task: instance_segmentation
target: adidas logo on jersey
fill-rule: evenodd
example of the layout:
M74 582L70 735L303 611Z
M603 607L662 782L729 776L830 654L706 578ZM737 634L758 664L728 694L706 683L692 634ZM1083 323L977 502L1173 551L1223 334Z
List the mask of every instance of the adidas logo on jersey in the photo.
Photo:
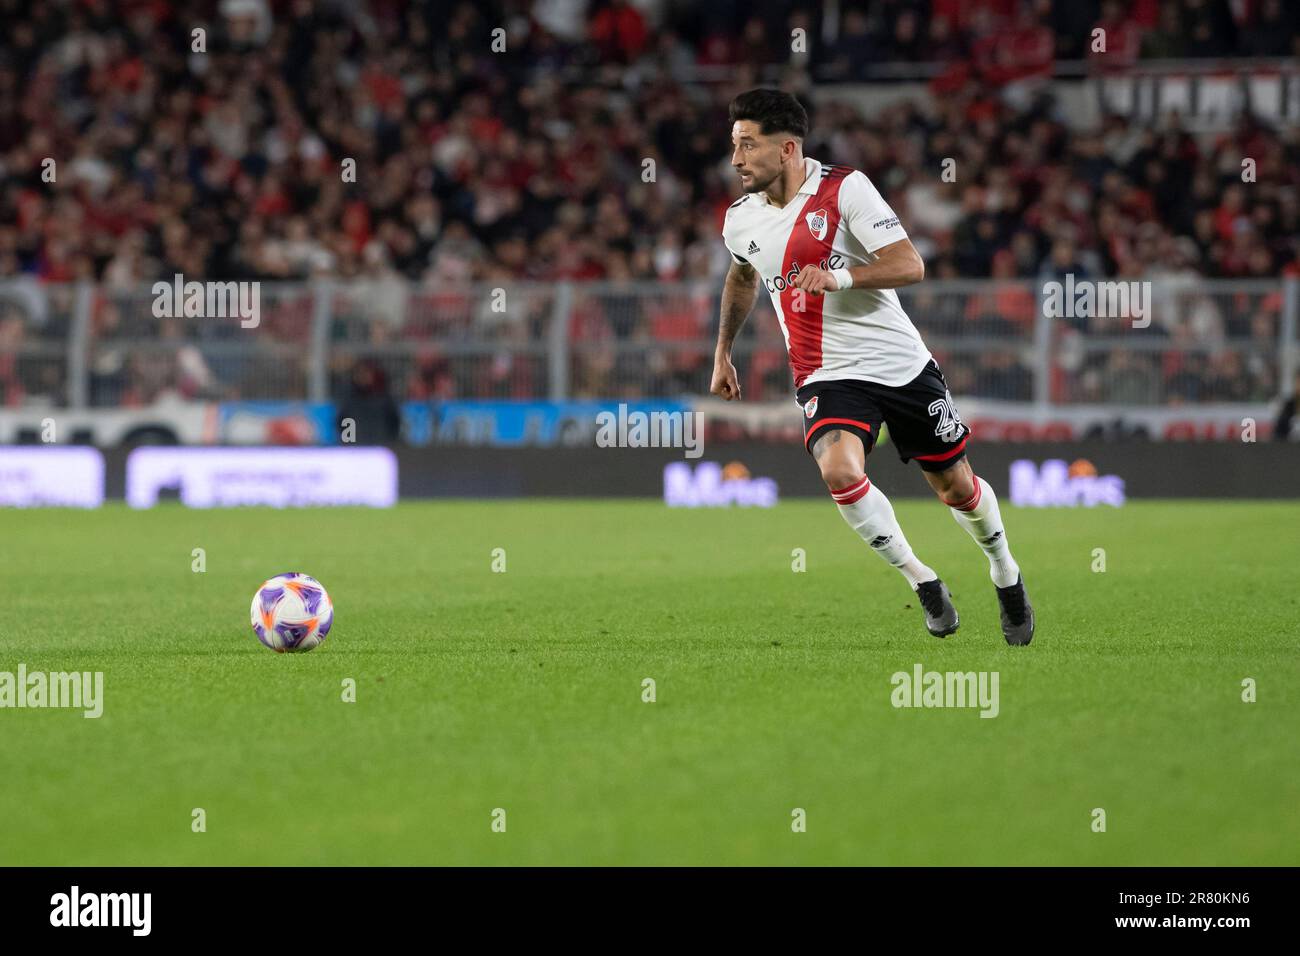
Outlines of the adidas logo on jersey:
M752 255L760 251L759 247L752 239L747 250L747 254Z

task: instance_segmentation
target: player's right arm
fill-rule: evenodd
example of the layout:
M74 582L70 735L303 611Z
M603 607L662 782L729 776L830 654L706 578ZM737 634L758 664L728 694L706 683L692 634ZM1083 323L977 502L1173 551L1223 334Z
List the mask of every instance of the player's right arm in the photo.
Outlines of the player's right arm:
M726 277L722 294L720 322L715 358L715 363L710 392L728 400L737 400L741 397L737 374L731 359L732 347L735 339L753 308L758 294L758 277L756 269L747 263L738 262L733 260Z

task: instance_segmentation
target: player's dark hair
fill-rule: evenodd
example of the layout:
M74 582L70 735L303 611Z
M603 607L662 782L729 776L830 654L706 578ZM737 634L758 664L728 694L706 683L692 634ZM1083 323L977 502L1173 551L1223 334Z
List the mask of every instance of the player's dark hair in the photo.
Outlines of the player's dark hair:
M737 96L730 102L729 115L732 123L742 120L757 122L764 136L782 132L791 134L800 139L806 138L809 128L808 116L804 108L793 95L774 89L753 89Z

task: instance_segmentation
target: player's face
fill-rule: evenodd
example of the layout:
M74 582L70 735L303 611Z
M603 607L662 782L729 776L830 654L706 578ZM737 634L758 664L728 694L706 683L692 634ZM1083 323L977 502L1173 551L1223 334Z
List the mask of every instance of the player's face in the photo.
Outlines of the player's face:
M733 152L731 163L740 175L742 189L747 193L754 193L764 190L776 180L781 173L782 153L782 138L778 135L764 135L756 121L738 120L732 127Z

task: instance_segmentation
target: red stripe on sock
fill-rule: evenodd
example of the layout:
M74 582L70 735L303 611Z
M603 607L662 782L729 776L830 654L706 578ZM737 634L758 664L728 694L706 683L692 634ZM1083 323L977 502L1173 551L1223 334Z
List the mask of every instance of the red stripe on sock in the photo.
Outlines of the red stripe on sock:
M851 504L861 499L870 489L870 481L865 477L858 482L839 490L832 489L831 494L836 503L843 505Z
M982 487L977 476L973 476L975 481L975 491L967 500L959 504L950 506L957 510L964 511L970 511L977 507L982 496Z

